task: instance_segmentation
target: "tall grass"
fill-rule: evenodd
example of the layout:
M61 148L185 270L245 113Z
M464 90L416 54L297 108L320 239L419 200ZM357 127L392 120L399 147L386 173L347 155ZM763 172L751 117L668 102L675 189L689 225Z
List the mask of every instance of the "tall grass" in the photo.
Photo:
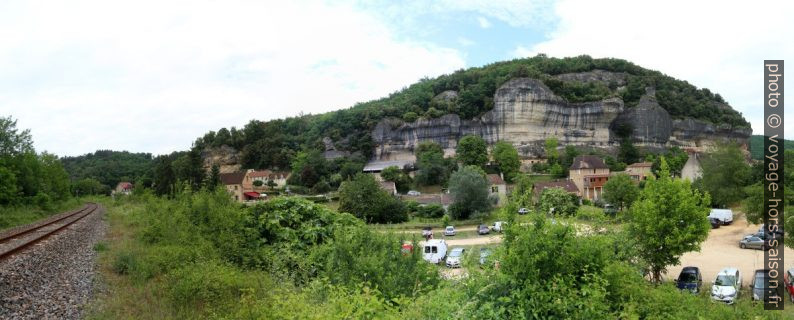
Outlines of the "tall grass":
M25 205L5 207L0 206L0 231L22 225L34 222L38 220L46 218L55 214L79 208L84 204L84 199L76 198L69 198L69 200L56 203L49 203L45 206L33 205Z

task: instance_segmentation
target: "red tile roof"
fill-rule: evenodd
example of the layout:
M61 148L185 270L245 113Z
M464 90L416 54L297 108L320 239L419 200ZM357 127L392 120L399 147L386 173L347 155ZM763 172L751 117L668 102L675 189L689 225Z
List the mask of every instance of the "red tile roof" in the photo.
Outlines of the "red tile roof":
M650 167L652 167L653 164L649 162L641 162L639 163L635 163L627 166L627 167L632 168Z
M225 184L223 185L229 185L242 184L244 178L246 174L246 172L235 172L233 173L221 173L219 176L220 180Z
M491 185L500 185L505 184L505 182L500 175L496 174L488 174L487 176L488 180Z

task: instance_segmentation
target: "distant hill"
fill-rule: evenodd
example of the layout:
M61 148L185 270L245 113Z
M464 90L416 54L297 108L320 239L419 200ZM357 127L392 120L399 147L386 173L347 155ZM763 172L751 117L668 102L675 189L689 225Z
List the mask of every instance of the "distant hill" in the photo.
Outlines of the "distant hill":
M764 135L752 135L749 140L749 147L751 155L751 158L755 160L759 160L763 159L764 145ZM784 140L784 150L794 150L794 140Z
M99 182L112 188L119 182L124 181L134 182L140 179L145 178L150 179L153 166L153 159L151 154L147 153L132 153L125 151L99 150L96 152L74 157L67 157L61 158L61 162L72 180L75 181L87 178L92 178L98 180Z
M437 119L450 114L458 116L464 120L473 119L493 109L496 90L512 79L529 78L539 81L567 103L586 103L612 97L621 99L629 109L636 107L649 86L655 89L658 105L665 109L672 119L691 119L732 128L750 128L749 123L718 95L705 88L699 89L687 82L670 77L660 72L643 68L625 60L612 58L596 59L586 56L563 58L551 58L544 55L495 63L486 66L467 69L430 79L424 79L384 98L357 104L347 109L316 115L308 115L264 122L253 120L242 128L223 128L217 131L211 131L196 140L194 148L201 150L227 145L239 151L240 165L249 168L289 168L293 156L300 150L313 149L322 151L332 149L343 154L358 154L368 159L376 146L371 135L372 130L385 118L397 118L409 122L419 119ZM567 74L591 72L602 71L621 75L619 80L569 78Z

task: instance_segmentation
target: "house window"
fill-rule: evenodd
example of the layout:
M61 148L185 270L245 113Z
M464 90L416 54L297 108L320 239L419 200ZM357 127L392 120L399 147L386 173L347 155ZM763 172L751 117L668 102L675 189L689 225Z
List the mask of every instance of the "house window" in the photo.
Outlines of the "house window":
M235 197L235 201L239 201L239 198L236 194Z
M497 193L498 191L498 186L492 186L491 188L491 192L493 193Z
M238 187L236 184L234 187L235 192L237 189L238 191Z

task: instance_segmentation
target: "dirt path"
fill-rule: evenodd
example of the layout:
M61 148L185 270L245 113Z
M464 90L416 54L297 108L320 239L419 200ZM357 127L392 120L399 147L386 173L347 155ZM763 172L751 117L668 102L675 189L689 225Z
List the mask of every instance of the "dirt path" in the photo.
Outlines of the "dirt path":
M376 229L380 232L384 232L405 233L416 233L421 234L422 230L420 229L397 230L389 229ZM466 226L458 228L457 227L455 228L456 232L471 231L476 231L478 226L474 225L472 226ZM445 228L434 228L432 229L434 233L443 233L444 229Z
M737 220L731 225L711 230L707 240L702 244L700 252L689 252L682 256L680 265L669 267L665 278L671 280L676 278L684 266L695 266L699 267L703 276L704 285L713 282L718 272L724 267L735 267L739 269L742 275L744 285L749 285L755 270L763 268L764 250L744 249L739 248L739 241L746 235L754 233L759 229L760 225L752 225L742 218ZM794 267L794 249L784 248L784 264L786 268Z

